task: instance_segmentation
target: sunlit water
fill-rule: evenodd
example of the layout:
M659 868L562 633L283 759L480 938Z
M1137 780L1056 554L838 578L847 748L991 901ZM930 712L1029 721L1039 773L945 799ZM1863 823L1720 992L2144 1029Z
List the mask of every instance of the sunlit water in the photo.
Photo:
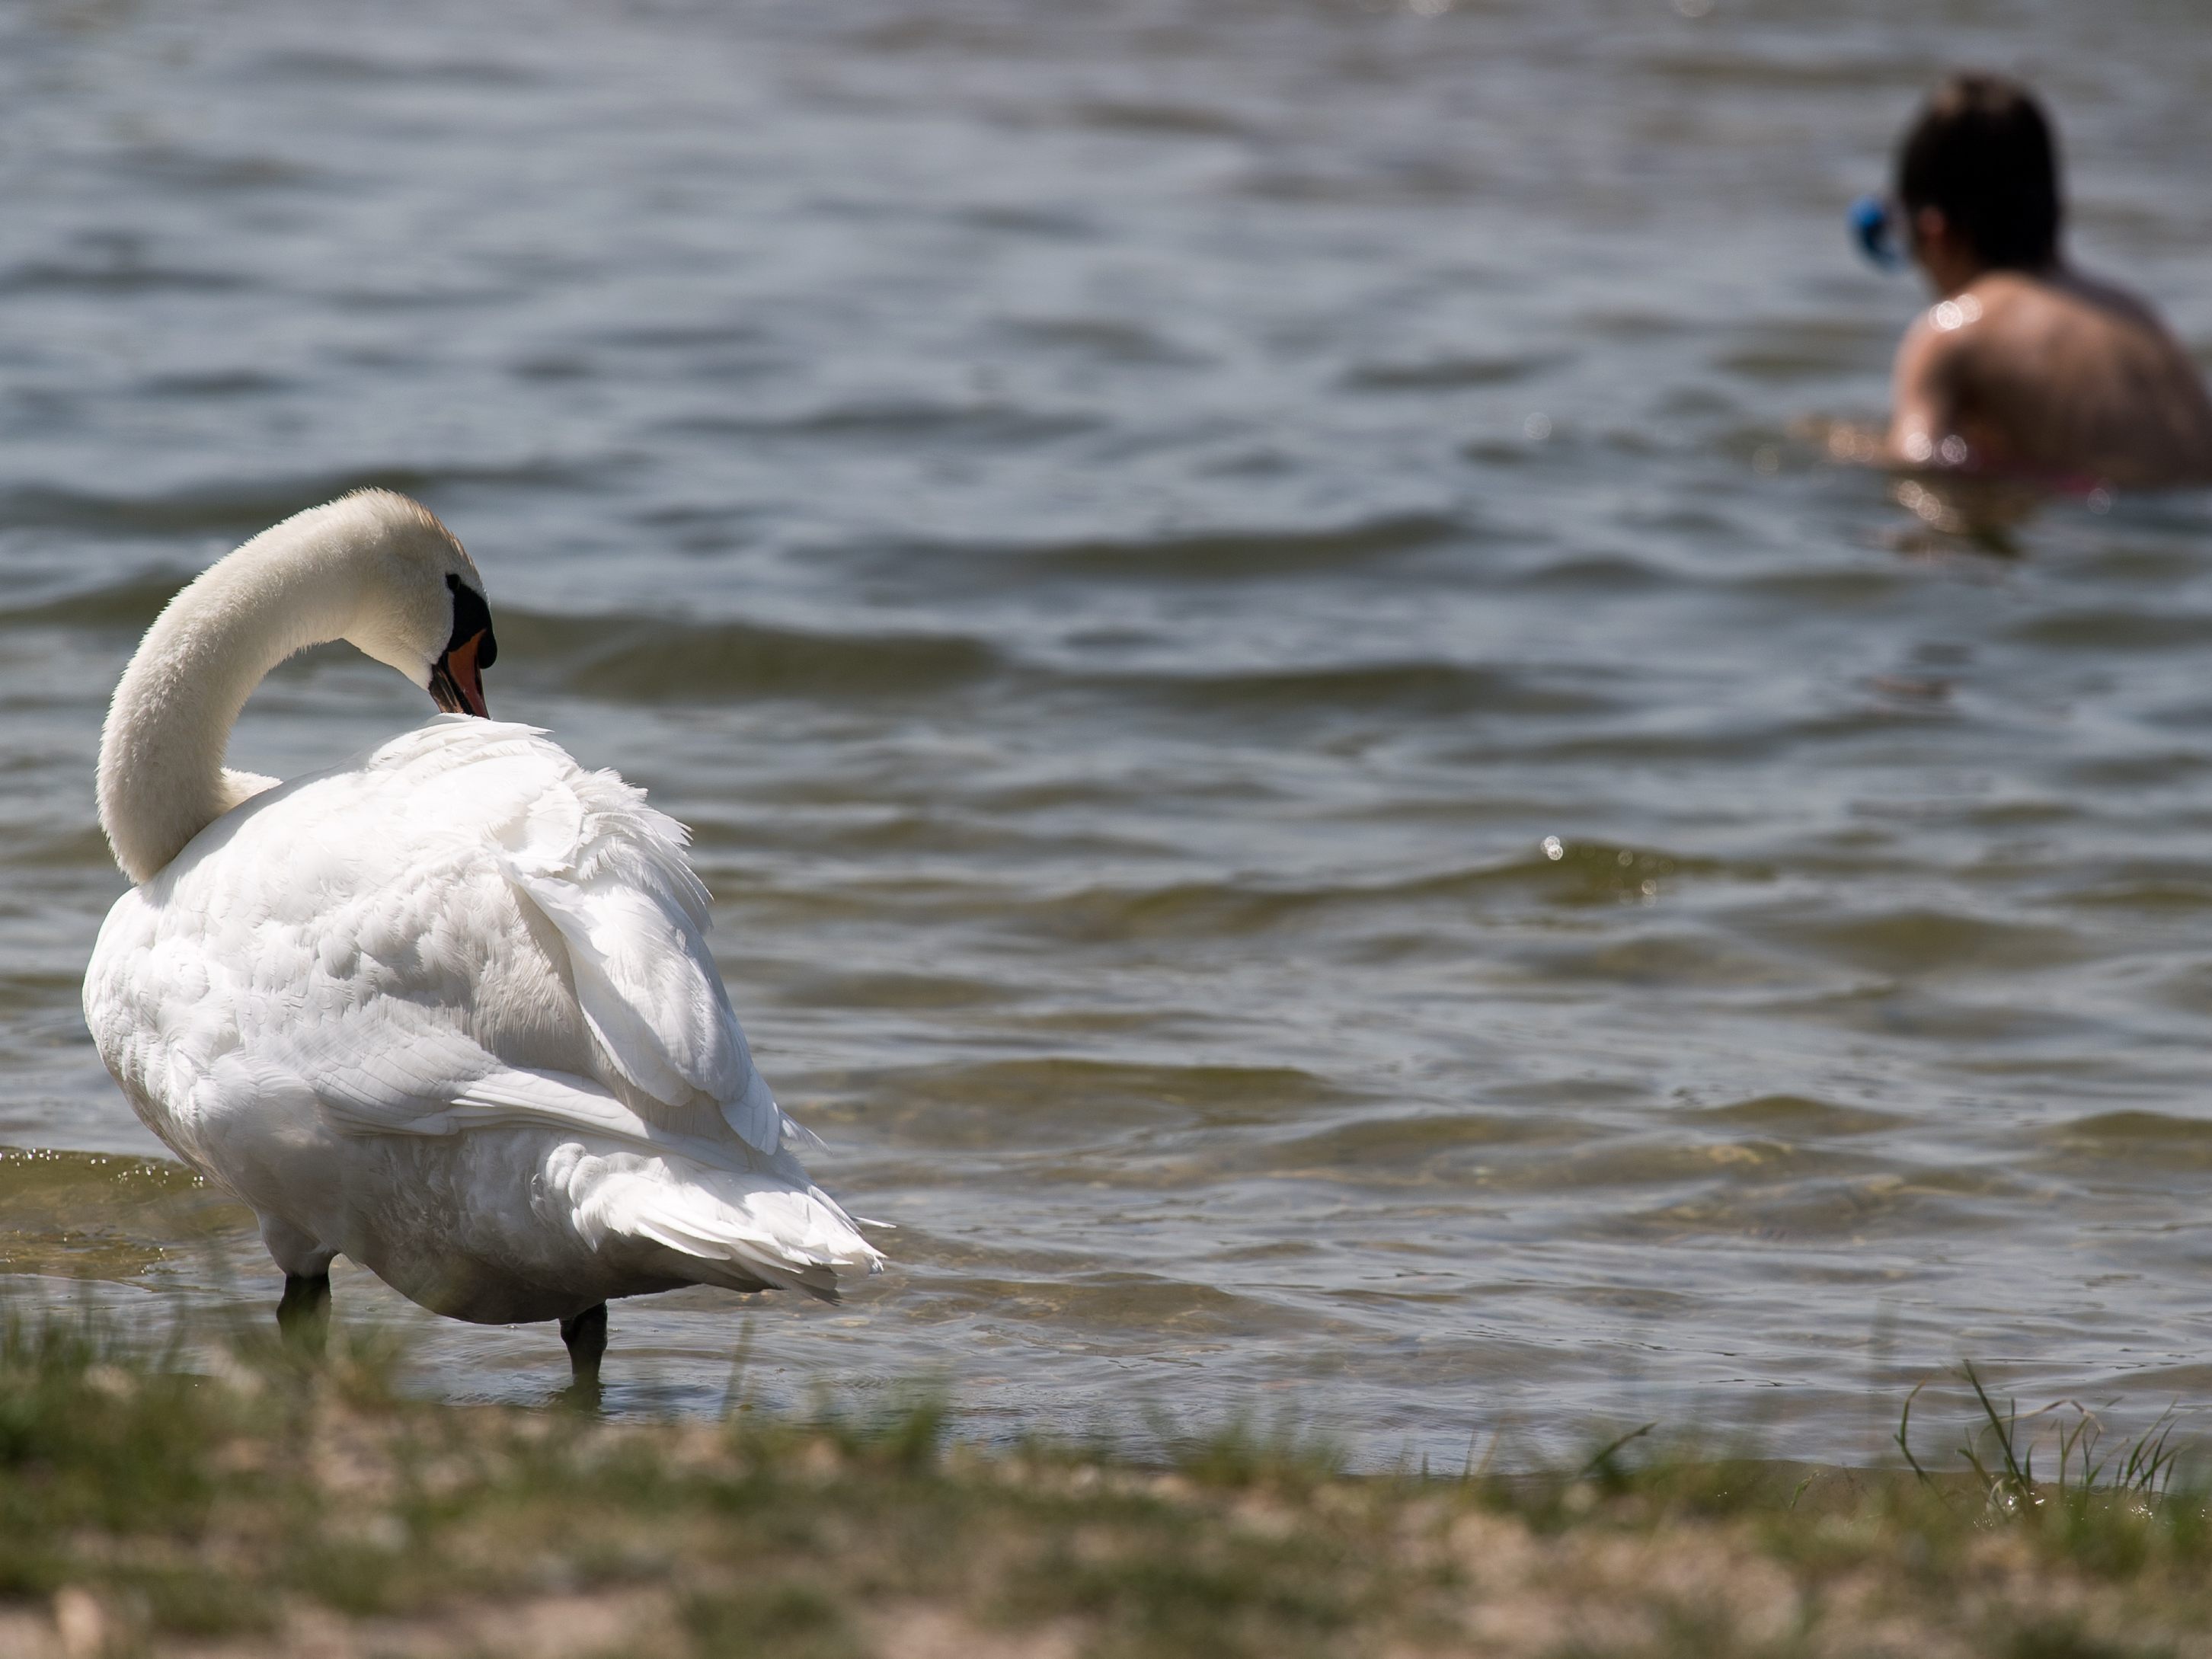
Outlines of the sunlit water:
M2202 356L2212 346L2212 40L2191 5L1598 3L1466 5L1436 17L1328 3L418 4L365 12L239 3L29 5L0 13L0 1143L155 1155L88 1044L76 982L118 877L94 827L89 778L103 702L138 633L184 576L287 512L372 481L419 494L472 549L501 617L495 712L540 723L694 825L731 989L778 1093L833 1146L816 1170L890 1233L893 1269L833 1309L693 1291L615 1310L613 1407L715 1409L748 1327L750 1389L775 1401L943 1376L980 1437L1290 1412L1376 1460L1459 1456L1501 1426L1539 1449L1629 1417L1767 1433L1797 1455L1871 1456L1906 1381L1969 1353L2028 1398L2211 1399L2212 517L2197 498L2052 507L1996 545L1943 533L1802 435L1808 421L1875 417L1914 288L1856 266L1840 220L1928 78L1954 60L2024 66L2052 93L2073 154L2080 250L2148 288ZM89 1296L141 1312L270 1303L275 1279L240 1216L134 1163L0 1158L0 1249L15 1300ZM276 676L239 733L241 763L283 774L324 763L425 715L420 694L340 650ZM543 1399L565 1370L554 1333L420 1322L423 1386L464 1397ZM341 1271L342 1316L407 1320L397 1297Z

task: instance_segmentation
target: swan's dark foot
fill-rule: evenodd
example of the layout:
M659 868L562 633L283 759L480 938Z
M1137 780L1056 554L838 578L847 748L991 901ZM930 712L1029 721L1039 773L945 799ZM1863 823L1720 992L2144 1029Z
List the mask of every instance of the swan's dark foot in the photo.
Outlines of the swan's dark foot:
M573 1404L596 1408L600 1400L599 1370L607 1343L608 1316L605 1303L559 1322L561 1333L572 1362L572 1381L567 1396Z
M327 1273L313 1275L287 1275L284 1291L276 1315L281 1334L288 1345L309 1357L320 1357L325 1350L330 1320L331 1282Z

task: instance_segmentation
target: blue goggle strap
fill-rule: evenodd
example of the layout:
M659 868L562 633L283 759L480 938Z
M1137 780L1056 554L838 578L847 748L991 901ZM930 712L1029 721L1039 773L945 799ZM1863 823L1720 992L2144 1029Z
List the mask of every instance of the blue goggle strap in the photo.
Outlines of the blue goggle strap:
M1848 213L1849 222L1856 245L1870 262L1887 271L1902 268L1906 262L1897 236L1894 216L1887 202L1880 197L1867 194L1853 203Z

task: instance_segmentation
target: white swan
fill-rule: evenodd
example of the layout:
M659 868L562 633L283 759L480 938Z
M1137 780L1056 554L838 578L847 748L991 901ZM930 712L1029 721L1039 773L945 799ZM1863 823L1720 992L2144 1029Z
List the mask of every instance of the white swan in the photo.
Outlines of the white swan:
M757 1072L704 940L708 895L682 853L687 834L611 772L587 772L535 728L489 720L479 678L496 650L480 577L457 540L417 502L367 490L298 514L244 544L175 596L122 676L103 733L97 781L100 821L119 865L136 884L106 917L85 978L84 1012L101 1056L142 1119L180 1158L250 1206L286 1282L279 1323L314 1344L327 1316L330 1261L343 1253L427 1309L479 1322L559 1319L580 1387L595 1387L608 1299L696 1284L835 1294L837 1271L882 1265L847 1212L811 1183L790 1148L813 1138L782 1113ZM446 714L337 767L282 784L222 767L228 736L250 691L276 663L311 644L342 638L427 689Z

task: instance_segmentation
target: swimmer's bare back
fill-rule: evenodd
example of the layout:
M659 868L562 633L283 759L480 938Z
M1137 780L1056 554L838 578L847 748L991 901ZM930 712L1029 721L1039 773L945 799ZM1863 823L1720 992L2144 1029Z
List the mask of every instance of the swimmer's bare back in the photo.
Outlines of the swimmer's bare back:
M1912 468L1955 468L2029 477L2063 488L2108 483L2144 489L2212 483L2212 404L2195 364L2148 307L2126 292L2062 269L2034 274L2009 270L1986 271L1922 315L1901 343L1895 364L1888 459Z

